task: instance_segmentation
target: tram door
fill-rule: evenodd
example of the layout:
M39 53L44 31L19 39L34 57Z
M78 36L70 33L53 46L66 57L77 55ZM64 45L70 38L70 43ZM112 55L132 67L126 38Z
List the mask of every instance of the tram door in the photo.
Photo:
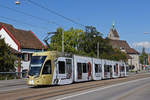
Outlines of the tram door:
M112 65L109 65L109 66L110 78L112 78Z
M78 79L82 79L82 68L81 63L77 63L77 67L78 75Z
M50 85L52 81L52 71L51 60L47 60L45 64L44 65L43 69L42 70L42 74L43 84L49 85L48 84Z

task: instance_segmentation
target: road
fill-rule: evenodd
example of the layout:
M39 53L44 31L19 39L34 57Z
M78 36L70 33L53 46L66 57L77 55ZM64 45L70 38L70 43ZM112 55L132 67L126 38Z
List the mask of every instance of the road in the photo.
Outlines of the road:
M8 91L20 89L27 88L29 87L26 85L26 79L15 79L13 80L4 80L2 81L1 79L0 84L0 92Z
M60 96L52 98L48 98L44 100L150 100L150 77L147 78L141 79L140 79L117 84L104 87L96 88L97 89L88 90L80 92L74 93L67 95Z
M3 98L3 100L57 100L55 99L60 100L80 100L81 99L92 100L134 100L134 95L133 97L129 94L137 95L141 94L144 95L145 98L150 96L149 95L144 93L150 93L150 87L148 83L150 83L150 74L148 73L143 73L141 74L133 75L123 78L114 79L108 80L94 81L79 83L72 84L68 85L60 86L52 86L37 88L29 87L25 85L25 80L18 80L4 81L0 81L0 98ZM137 92L137 90L142 90L142 92ZM145 100L147 99L143 99L141 100ZM143 88L148 87L145 89ZM135 100L137 100L136 97ZM136 93L138 94L133 94Z

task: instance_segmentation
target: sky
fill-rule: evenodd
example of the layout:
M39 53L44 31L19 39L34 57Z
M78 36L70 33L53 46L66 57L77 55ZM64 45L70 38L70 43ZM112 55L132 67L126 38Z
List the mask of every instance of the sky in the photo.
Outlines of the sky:
M85 30L83 29L86 29L78 24L73 23L55 14L36 5L29 1L32 1L41 5L47 9L48 9L66 17L71 19L72 20L85 26L87 26L87 25L96 27L99 32L103 33L103 37L106 37L111 27L113 22L115 23L115 27L117 30L119 34L120 38L120 40L126 40L129 44L132 47L140 51L142 47L146 47L146 51L150 53L150 0L20 0L21 3L18 5L14 4L16 0L0 0L0 22L2 22L10 24L17 28L25 30L32 30L38 38L42 41L49 31L50 32L55 32L58 27L62 27L66 30L72 27ZM22 12L24 13L19 13Z

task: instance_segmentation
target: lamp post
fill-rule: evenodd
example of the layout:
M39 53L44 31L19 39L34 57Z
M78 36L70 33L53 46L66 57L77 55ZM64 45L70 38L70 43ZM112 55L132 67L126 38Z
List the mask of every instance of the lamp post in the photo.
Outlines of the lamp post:
M21 3L19 2L21 1L17 0L15 2L16 5L19 5Z
M99 58L99 40L97 43L97 58ZM94 38L98 36L94 35L93 35Z

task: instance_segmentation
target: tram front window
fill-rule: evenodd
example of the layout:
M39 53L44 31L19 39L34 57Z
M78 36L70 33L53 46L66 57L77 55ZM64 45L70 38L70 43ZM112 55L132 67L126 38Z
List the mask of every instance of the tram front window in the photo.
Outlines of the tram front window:
M32 75L36 75L36 76L40 75L41 68L43 64L46 57L47 56L32 56L31 63L30 64L29 75L34 76Z

